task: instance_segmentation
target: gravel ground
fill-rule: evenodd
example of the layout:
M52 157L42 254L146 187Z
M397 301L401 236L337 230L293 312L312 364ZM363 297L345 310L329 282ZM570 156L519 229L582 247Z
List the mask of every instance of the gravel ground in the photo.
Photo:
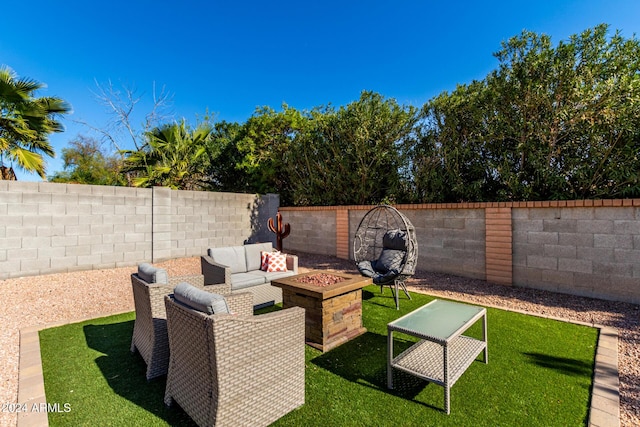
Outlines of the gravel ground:
M31 326L62 322L72 322L89 317L98 317L133 309L130 279L134 267L38 276L0 281L0 300L4 302L0 308L0 404L17 403L19 329ZM411 290L481 305L500 307L612 327L619 332L618 355L620 380L621 427L640 426L640 306L635 305L490 284L484 281L431 273L419 272L409 283ZM355 272L352 262L331 257L299 253L299 262L302 270L313 268ZM199 257L167 261L156 265L166 268L170 275L194 274L200 272ZM0 426L15 426L17 418L13 413L2 411L0 415Z

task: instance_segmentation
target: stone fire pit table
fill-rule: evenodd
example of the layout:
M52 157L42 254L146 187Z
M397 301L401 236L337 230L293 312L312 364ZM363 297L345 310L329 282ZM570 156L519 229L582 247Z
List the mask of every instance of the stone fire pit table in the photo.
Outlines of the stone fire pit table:
M324 352L328 351L366 332L362 322L362 288L373 283L371 279L363 276L327 271L312 271L305 273L280 279L272 280L271 284L281 288L283 292L283 308L298 306L305 309L305 338L307 344Z

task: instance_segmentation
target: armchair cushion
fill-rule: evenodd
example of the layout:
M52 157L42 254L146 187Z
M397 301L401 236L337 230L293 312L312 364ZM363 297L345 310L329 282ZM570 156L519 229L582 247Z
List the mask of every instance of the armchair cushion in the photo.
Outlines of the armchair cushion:
M225 298L221 295L205 291L197 288L187 283L183 282L178 284L174 290L174 296L175 300L191 308L205 313L209 315L214 314L229 313L229 309Z
M373 266L376 271L384 274L385 273L392 271L399 273L403 262L404 257L407 252L399 250L391 249L383 249L378 260L376 260Z
M357 267L360 273L365 276L373 279L373 283L378 285L391 283L398 275L398 271L392 269L384 273L379 272L374 269L373 265L375 261L373 262L365 260L358 263Z
M373 277L377 274L375 270L374 269L372 261L366 260L364 260L358 263L357 262L357 267L360 273L365 276L368 277Z
M386 232L383 237L383 248L396 250L407 251L408 241L408 237L406 232L399 229L394 229Z
M148 263L142 263L138 265L138 277L148 283L167 284L169 283L169 280L167 272L165 269L155 267Z

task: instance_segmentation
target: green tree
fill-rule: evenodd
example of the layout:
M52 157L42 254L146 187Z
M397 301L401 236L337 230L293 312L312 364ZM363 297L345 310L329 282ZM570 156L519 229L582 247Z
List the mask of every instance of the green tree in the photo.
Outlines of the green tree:
M519 37L510 39L496 55L500 62L500 68L487 78L487 85L492 94L493 117L487 116L492 132L487 135L493 157L493 163L505 187L505 197L528 200L605 197L609 198L640 194L638 151L639 147L640 102L640 45L637 40L625 40L617 33L608 39L606 25L599 25L552 47L549 36L525 32Z
M95 185L127 185L126 180L120 172L122 166L122 162L120 158L106 154L102 149L102 144L95 139L79 135L75 139L69 142L69 147L62 149L62 156L64 164L64 171L57 172L47 179L51 182L88 184Z
M278 112L269 107L263 107L258 109L241 128L237 137L237 148L242 160L236 165L247 177L251 187L246 190L262 194L270 192L279 193L283 204L291 204L291 182L289 178L290 173L287 166L291 157L291 145L293 140L306 125L307 117L304 113L284 104L282 111Z
M244 156L239 150L237 142L241 135L242 125L234 122L221 121L214 123L212 133L206 145L206 152L205 173L208 183L208 188L215 191L238 192L250 193L254 191L254 187L246 170L242 168L242 164Z
M637 197L640 193L640 45L637 39L624 39L617 33L607 38L607 25L599 25L552 47L550 37L525 31L520 36L509 39L495 55L500 66L482 81L458 87L453 93L443 93L425 105L426 123L420 141L413 149L415 186L426 200L437 200L441 191L441 201L484 200L526 200ZM443 179L434 183L424 182L440 173Z
M329 108L312 110L306 127L296 137L290 155L285 157L286 169L291 177L295 204L329 204L336 205L377 203L384 199L393 200L403 199L405 174L408 170L407 148L414 137L414 127L418 118L415 107L400 106L394 99L387 99L374 92L364 91L358 100L336 110Z
M495 177L491 172L491 166L487 163L489 155L486 151L485 139L485 107L487 92L484 82L475 81L467 85L459 85L453 93L443 93L429 101L423 108L423 119L418 126L416 144L411 147L412 188L415 202L431 202L483 200L489 200L494 197L496 188Z
M199 124L195 129L191 129L184 120L179 123L168 124L152 130L147 135L147 141L139 151L124 151L126 157L123 171L136 173L133 182L134 186L143 187L162 186L174 189L191 190L200 190L207 186L206 166L202 163L207 161L205 156L207 144L211 136L212 130L211 124L207 121Z
M35 93L45 85L28 78L18 78L15 72L4 65L0 70L0 167L2 171L0 179L6 179L14 176L13 164L28 172L37 173L41 178L45 178L46 172L46 164L43 156L55 157L55 153L48 140L49 134L63 131L63 125L57 120L57 116L70 112L71 108L65 101L56 97L35 97ZM10 162L8 167L4 162Z

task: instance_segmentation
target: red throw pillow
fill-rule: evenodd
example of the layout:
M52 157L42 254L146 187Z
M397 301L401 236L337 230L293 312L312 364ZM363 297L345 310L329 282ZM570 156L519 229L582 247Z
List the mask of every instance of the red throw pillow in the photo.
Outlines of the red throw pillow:
M270 253L268 257L268 265L267 272L284 272L288 271L286 263L286 254L278 253Z
M261 251L261 259L260 270L264 271L268 271L269 260L269 256L272 254L276 254L281 253L275 249L271 252Z
M267 271L268 265L269 252L261 251L261 263L260 270L265 271Z

